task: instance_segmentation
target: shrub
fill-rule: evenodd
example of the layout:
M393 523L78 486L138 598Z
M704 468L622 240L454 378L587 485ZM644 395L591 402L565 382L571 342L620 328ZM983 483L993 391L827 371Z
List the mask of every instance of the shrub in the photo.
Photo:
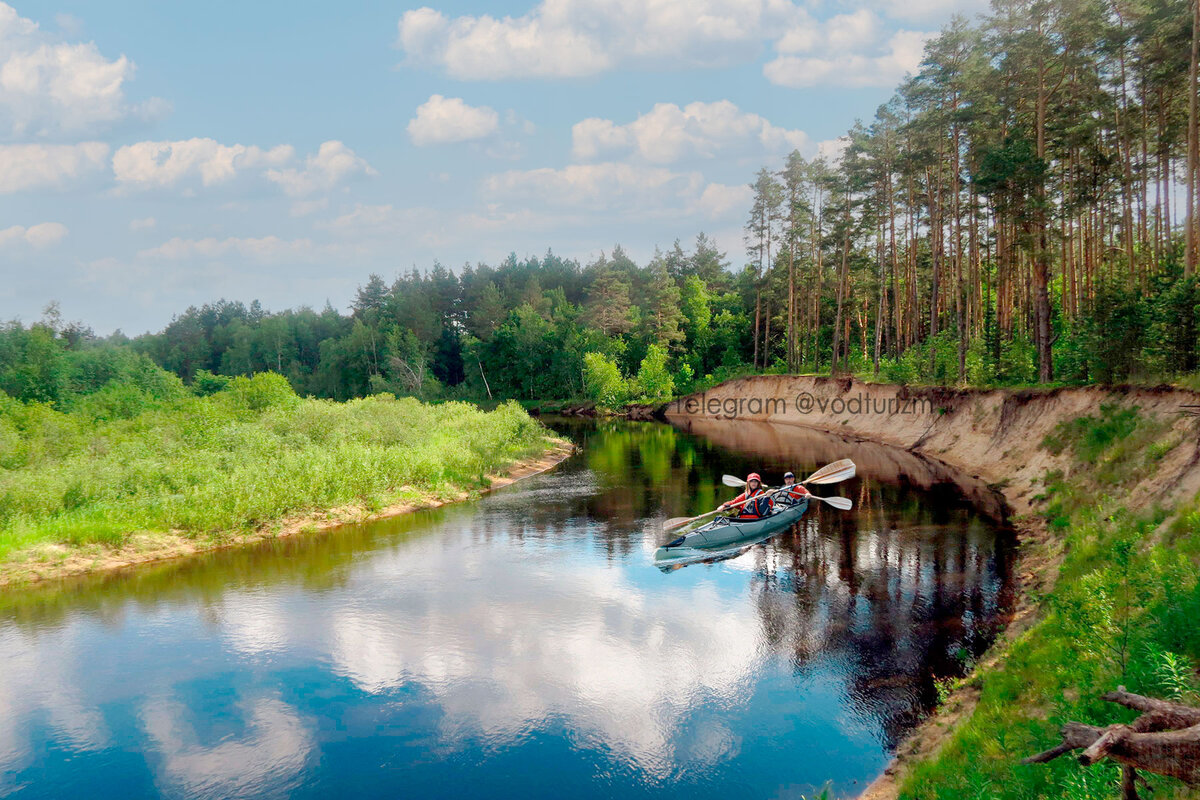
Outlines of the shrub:
M242 376L234 377L221 395L238 407L251 411L261 411L273 407L294 408L300 400L285 377L273 372L257 373L249 378Z
M650 344L646 355L641 362L636 379L633 383L632 391L640 401L650 403L670 400L674 392L674 382L667 368L667 352L657 344Z
M601 353L589 352L584 355L584 383L586 395L599 406L607 408L615 408L627 401L629 394L628 386L621 376L619 367L614 361Z

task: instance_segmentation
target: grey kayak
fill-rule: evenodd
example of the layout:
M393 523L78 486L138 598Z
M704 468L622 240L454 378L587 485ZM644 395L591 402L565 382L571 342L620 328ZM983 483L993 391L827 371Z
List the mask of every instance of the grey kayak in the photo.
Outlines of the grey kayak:
M655 554L655 560L673 559L685 551L713 551L726 549L746 540L762 539L788 527L800 519L808 508L809 500L805 498L797 504L778 508L775 513L763 518L751 520L740 520L721 517L677 538L667 545L659 548Z

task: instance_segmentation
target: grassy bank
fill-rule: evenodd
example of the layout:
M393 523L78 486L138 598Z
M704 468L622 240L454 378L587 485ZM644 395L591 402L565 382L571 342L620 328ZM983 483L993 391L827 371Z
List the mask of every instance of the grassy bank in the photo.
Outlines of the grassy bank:
M166 532L196 540L211 541L302 513L352 504L367 511L421 498L449 496L477 486L513 462L544 452L550 441L548 432L513 403L486 413L467 403L428 404L382 395L345 403L299 398L280 375L262 374L233 380L206 397L175 390L149 394L136 388L116 386L81 399L65 412L45 403L22 403L0 393L0 562L61 556L77 548L118 548L137 532Z
M1007 646L995 664L976 670L966 688L978 692L978 705L935 756L910 768L900 794L906 798L1068 798L1078 800L1118 797L1117 770L1109 765L1085 768L1068 755L1046 765L1020 765L1020 759L1058 744L1058 728L1069 719L1099 725L1129 721L1135 715L1099 698L1122 684L1131 691L1192 702L1199 700L1196 667L1200 660L1200 508L1194 500L1176 509L1146 508L1129 489L1154 472L1157 463L1176 446L1195 446L1172 437L1164 423L1140 416L1135 409L1111 407L1063 423L1040 444L1049 454L1069 456L1070 469L1047 472L1036 503L1047 537L1029 546L1062 550L1057 582L1045 596L1031 598L1039 607L1039 621ZM1179 783L1142 772L1155 788L1155 798L1190 796Z

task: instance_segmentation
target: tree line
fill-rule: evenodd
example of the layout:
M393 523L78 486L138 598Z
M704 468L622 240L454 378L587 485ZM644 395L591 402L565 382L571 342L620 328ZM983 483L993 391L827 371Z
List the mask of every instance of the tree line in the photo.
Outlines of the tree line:
M578 399L590 396L613 406L630 399L662 400L705 379L716 381L745 371L751 343L746 308L754 289L752 272L733 273L725 255L702 233L688 250L678 242L640 267L619 245L586 265L548 252L543 258L510 256L498 266L465 266L456 273L437 263L426 274L413 270L389 283L376 274L359 288L348 314L328 306L269 312L256 302L221 301L187 309L162 330L130 339L119 333L101 340L82 324L64 324L55 309L29 328L15 322L0 327L0 390L22 399L62 402L75 393L80 363L110 349L129 351L175 374L204 393L224 385L222 378L270 371L285 375L299 394L342 399L383 392L435 399Z
M866 371L943 382L1109 381L1195 371L1197 366L1196 271L1198 248L1197 56L1200 51L1200 4L1194 0L994 0L990 14L973 24L958 17L928 43L919 72L906 79L869 125L855 124L838 161L807 161L794 152L779 169L764 168L757 176L746 238L756 269L753 366L767 369L781 354L789 370L829 368L836 372Z
M632 399L658 400L750 372L819 372L868 375L901 382L1010 384L1168 379L1197 371L1200 237L1197 66L1200 49L1200 0L995 0L991 12L972 23L958 17L928 43L921 68L903 82L869 125L855 124L838 159L806 159L796 152L757 173L745 231L748 262L735 270L713 240L701 233L686 250L678 241L640 266L619 246L586 264L548 252L545 256L400 274L390 283L372 274L346 314L329 306L270 313L259 304L224 301L187 309L158 333L99 341L82 325L64 325L55 312L28 330L14 322L0 330L0 390L18 397L52 400L69 394L73 364L92 358L69 354L106 346L125 347L199 387L221 384L219 377L271 371L285 375L300 394L343 399L384 391L433 398L554 400L588 397L611 406Z

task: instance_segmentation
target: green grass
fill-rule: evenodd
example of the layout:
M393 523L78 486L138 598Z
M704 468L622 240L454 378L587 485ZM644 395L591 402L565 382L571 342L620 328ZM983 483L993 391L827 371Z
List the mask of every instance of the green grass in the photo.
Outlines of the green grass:
M298 398L279 375L235 380L229 388L208 397L182 395L159 401L124 398L115 412L102 398L65 413L44 404L22 403L0 394L0 562L39 543L119 545L134 531L179 531L195 536L249 529L291 514L352 504L375 510L400 495L403 486L427 495L446 495L481 485L485 478L511 462L544 451L549 433L515 404L507 403L488 413L466 403L429 404L383 395L343 403Z
M1141 417L1136 410L1105 405L1099 414L1065 422L1042 445L1051 451L1073 455L1070 473L1048 473L1040 499L1053 534L1065 540L1065 555L1054 590L1041 600L1041 620L1010 645L996 665L979 671L971 680L981 688L980 700L972 716L961 724L937 756L914 767L904 783L901 797L928 800L936 798L1117 798L1116 772L1109 767L1083 768L1069 755L1046 765L1019 765L1022 758L1058 744L1058 728L1069 719L1100 725L1131 720L1132 714L1098 698L1122 683L1132 691L1161 696L1197 699L1196 666L1200 658L1200 569L1200 506L1195 501L1177 510L1165 527L1163 510L1131 514L1119 500L1121 486L1130 484L1163 455L1166 425ZM1182 796L1181 784L1148 774L1157 798Z

